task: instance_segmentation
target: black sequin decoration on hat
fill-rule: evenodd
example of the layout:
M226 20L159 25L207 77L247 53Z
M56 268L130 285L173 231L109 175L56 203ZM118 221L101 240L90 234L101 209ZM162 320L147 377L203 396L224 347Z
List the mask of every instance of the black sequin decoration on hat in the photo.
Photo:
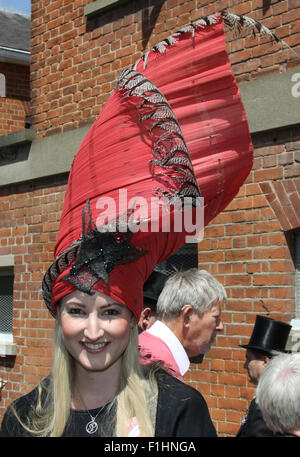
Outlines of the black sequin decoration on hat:
M120 231L121 219L114 220L117 230L111 232L108 225L102 226L100 232L97 228L90 214L90 209L89 200L87 200L82 213L82 233L79 251L75 262L71 268L69 273L61 278L60 281L71 282L78 290L93 295L92 287L101 279L108 285L109 277L109 273L118 265L128 263L134 261L147 252L144 250L131 244L130 240L133 234L129 229L126 223L126 231ZM102 231L105 227L107 231ZM128 213L126 218L128 221Z

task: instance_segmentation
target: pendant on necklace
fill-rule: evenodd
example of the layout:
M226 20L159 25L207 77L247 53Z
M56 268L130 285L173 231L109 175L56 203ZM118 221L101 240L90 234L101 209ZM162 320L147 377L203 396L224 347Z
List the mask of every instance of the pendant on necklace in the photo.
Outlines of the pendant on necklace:
M98 429L98 425L96 421L95 422L95 418L94 419L93 417L91 421L87 423L86 428L87 433L91 434L95 433Z

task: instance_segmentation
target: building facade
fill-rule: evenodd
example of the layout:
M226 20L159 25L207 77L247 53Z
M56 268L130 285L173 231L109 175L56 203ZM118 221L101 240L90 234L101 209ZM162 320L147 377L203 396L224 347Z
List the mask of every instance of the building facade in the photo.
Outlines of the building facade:
M18 130L23 130L29 122L30 74L30 17L18 13L14 13L4 10L0 10L0 98L0 136L8 134Z
M0 275L0 292L4 298L0 313L8 326L0 332L0 377L4 386L1 391L0 418L11 401L32 389L49 371L51 364L53 321L40 296L42 276L52 261L70 165L79 145L107 99L119 72L134 63L146 50L190 22L223 9L255 18L276 33L286 44L281 47L267 37L242 35L238 37L231 31L225 29L227 48L233 72L238 82L248 117L255 152L254 167L236 198L205 230L204 238L198 247L198 265L214 274L225 286L228 294L228 302L222 312L224 331L200 365L193 365L185 380L201 391L207 400L212 418L219 434L225 436L235 435L254 392L248 381L244 368L245 351L238 346L247 342L257 313L294 324L289 348L297 351L300 293L300 242L300 123L300 58L300 6L298 0L142 0L138 1L114 0L97 1L83 0L32 0L30 80L30 122L11 130L0 130L0 151L15 151L0 164Z

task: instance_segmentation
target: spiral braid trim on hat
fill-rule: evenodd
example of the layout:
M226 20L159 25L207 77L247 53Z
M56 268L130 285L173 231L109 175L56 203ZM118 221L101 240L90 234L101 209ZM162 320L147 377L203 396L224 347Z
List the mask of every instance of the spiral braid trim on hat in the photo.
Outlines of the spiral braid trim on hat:
M151 171L154 178L165 185L167 190L160 188L156 188L157 195L168 197L172 204L172 199L190 197L194 199L193 204L196 205L196 198L201 196L200 190L194 172L188 149L178 122L174 113L163 94L159 91L153 83L142 74L134 70L124 70L117 81L117 87L121 90L123 97L136 97L142 100L136 106L139 116L139 120L147 130L153 142L153 150L152 154L153 158L150 162L152 168Z
M153 47L136 61L133 67L134 71L142 60L144 71L147 67L148 59L150 52L161 53L165 53L168 47L172 46L184 35L188 34L193 38L196 31L203 30L207 27L216 24L222 20L223 20L225 25L235 32L237 35L241 35L243 31L244 31L254 37L258 34L264 37L268 37L272 40L284 47L288 48L292 52L300 58L298 54L286 43L268 28L256 20L248 16L231 13L224 9L220 12L210 15L204 17L191 23L160 42Z
M55 314L51 307L52 301L52 287L55 281L63 271L64 271L70 266L77 256L80 246L82 240L77 240L68 248L54 261L45 274L42 283L42 294L45 302L51 314L55 317Z

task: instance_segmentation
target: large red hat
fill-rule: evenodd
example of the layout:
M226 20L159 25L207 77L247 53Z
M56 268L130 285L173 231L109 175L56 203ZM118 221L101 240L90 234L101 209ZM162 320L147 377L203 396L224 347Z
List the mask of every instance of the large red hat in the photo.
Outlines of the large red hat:
M222 15L214 15L187 27L161 43L140 59L133 68L121 73L115 89L88 133L74 159L70 173L55 251L55 261L46 273L43 283L43 292L46 303L52 314L56 314L56 303L64 296L77 289L91 294L95 290L101 291L127 306L138 318L143 306L143 285L157 264L168 258L184 244L189 233L184 220L188 214L197 218L200 196L204 199L204 218L202 226L207 225L236 195L252 167L253 151L246 116L225 48ZM158 201L158 211L150 210L153 200ZM190 200L191 206L178 205L178 201ZM164 216L169 216L169 221L165 222Z

